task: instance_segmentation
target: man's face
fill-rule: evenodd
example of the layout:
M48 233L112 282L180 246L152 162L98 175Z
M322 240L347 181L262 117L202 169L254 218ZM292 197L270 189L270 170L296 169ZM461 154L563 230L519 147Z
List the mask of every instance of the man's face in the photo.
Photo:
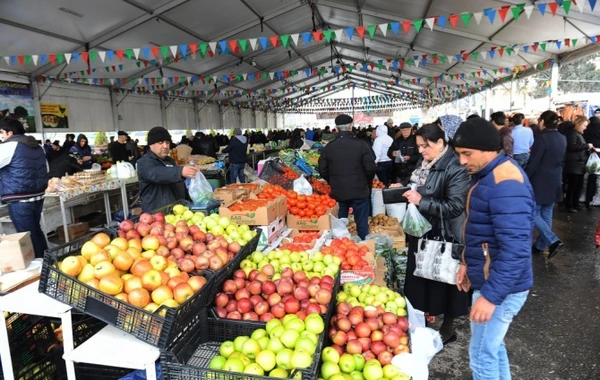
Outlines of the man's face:
M150 150L155 154L162 159L166 158L168 156L170 148L170 141L161 141L163 142L158 142L151 145L150 146Z
M54 145L52 145L52 149L55 151L59 151L60 150L60 146Z
M125 135L122 136L118 136L118 141L122 144L126 142L127 140L127 136L123 136Z
M411 128L404 128L400 130L401 132L402 137L406 139L407 138L411 135L412 131Z
M478 172L482 169L494 159L498 154L497 152L490 152L464 148L455 148L455 151L459 154L460 164L464 166L468 169L469 174L473 175Z
M4 141L10 137L12 136L12 132L8 132L4 130L0 130L0 138Z

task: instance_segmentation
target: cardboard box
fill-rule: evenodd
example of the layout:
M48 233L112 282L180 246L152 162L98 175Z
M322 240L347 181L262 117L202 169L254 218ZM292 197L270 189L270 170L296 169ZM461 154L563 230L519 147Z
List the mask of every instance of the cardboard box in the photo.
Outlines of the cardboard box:
M89 233L89 223L85 222L80 222L82 223L78 223L72 224L67 226L69 241L72 241ZM59 241L65 242L64 229L62 225L57 228L58 235Z
M243 183L245 184L239 183L226 185L225 188L232 189L241 189L245 190L250 194L257 194L261 192L264 186L263 184L257 182L253 182L251 183Z
M284 218L279 217L269 225L263 226L259 226L262 230L258 245L257 250L261 251L270 245L280 236L282 232L286 227Z
M29 232L25 232L8 235L0 236L0 270L5 273L26 269L35 257L35 253Z
M292 214L288 214L286 219L288 228L294 229L305 230L331 230L331 225L330 214L337 217L339 208L338 204L333 208L328 210L326 214L316 219L310 219L300 218Z
M284 196L280 196L275 199L278 205L278 216L284 219L285 220L287 213L288 215L287 202L287 198Z
M232 205L225 205L219 208L219 215L223 217L228 217L230 220L239 224L245 224L255 226L268 226L279 217L279 205L277 201L273 200L265 206L257 208L255 211L231 211L229 207Z
M250 190L246 189L219 188L214 190L213 194L216 199L224 201L225 204L230 204L250 194Z
M369 265L361 270L341 270L341 284L350 282L356 285L371 284L375 281L376 277L376 263L374 254L375 250L375 242L372 240L368 240L367 242L357 244L360 246L366 246L369 248L369 252L366 253L364 259Z
M289 234L287 236L282 242L283 244L288 243L293 243L293 241L294 237L302 235L302 233L297 229L291 229ZM324 231L319 231L319 238L314 238L311 242L305 243L299 243L302 244L310 244L312 247L312 249L318 248L317 244L324 236L328 234L329 230L322 230Z

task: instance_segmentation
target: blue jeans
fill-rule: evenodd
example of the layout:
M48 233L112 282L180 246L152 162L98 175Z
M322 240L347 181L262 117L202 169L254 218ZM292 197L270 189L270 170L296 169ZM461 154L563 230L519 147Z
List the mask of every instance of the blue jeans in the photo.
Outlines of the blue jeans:
M349 208L352 206L353 210L354 219L356 223L357 227L357 234L363 241L369 233L369 225L368 220L369 212L370 198L362 198L358 199L344 201L339 201L339 218L348 218Z
M45 234L42 230L40 224L41 214L43 210L43 206L44 200L40 200L33 202L13 202L8 204L8 209L9 215L17 232L30 232L31 238L35 253L35 258L43 258L48 246Z
M379 180L387 186L389 182L391 179L391 173L393 165L391 161L386 161L388 162L379 162L377 165L376 170L376 174Z
M535 248L541 251L545 250L548 247L552 244L560 240L552 231L552 226L553 212L554 204L548 205L543 205L537 204L537 208L535 218L534 220L535 226L538 232L538 237L535 243Z
M477 324L471 321L471 329L472 335L469 348L470 362L470 367L473 373L473 380L510 380L511 378L509 362L506 349L504 342L504 338L514 317L516 316L523 306L527 298L529 291L525 291L508 295L501 305L497 305L493 313L489 322ZM474 291L472 301L474 306L476 301L481 295L479 291Z
M520 165L523 170L525 170L526 167L530 157L530 153L525 153L521 154L517 154L513 156L513 159Z
M231 163L229 168L230 172L230 179L231 183L236 183L238 178L240 182L241 183L245 183L245 177L244 172L245 164L235 164Z

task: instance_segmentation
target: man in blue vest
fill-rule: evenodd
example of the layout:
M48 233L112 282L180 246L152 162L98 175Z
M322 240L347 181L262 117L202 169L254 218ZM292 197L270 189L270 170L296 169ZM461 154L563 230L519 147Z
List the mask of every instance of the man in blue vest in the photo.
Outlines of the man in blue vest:
M0 122L0 131L3 142L0 146L0 199L2 203L8 204L9 215L17 232L30 232L36 258L43 258L44 252L48 249L46 237L40 226L41 214L43 210L44 197L48 181L47 177L48 169L44 150L32 136L25 136L24 126L18 120L11 118L2 118Z

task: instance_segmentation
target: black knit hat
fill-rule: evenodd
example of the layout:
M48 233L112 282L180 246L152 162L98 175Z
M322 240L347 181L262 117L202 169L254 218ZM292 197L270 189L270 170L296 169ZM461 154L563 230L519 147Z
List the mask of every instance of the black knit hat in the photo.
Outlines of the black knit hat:
M473 118L462 123L456 132L453 139L453 144L455 148L462 148L479 150L484 151L500 151L501 147L500 143L501 141L499 132L496 127L486 120L482 118Z
M336 126L341 125L347 125L353 123L353 119L352 117L348 115L343 114L341 115L340 115L335 118L335 122Z
M165 128L158 126L151 129L148 134L148 145L150 145L154 144L158 142L167 141L172 141L171 136Z

